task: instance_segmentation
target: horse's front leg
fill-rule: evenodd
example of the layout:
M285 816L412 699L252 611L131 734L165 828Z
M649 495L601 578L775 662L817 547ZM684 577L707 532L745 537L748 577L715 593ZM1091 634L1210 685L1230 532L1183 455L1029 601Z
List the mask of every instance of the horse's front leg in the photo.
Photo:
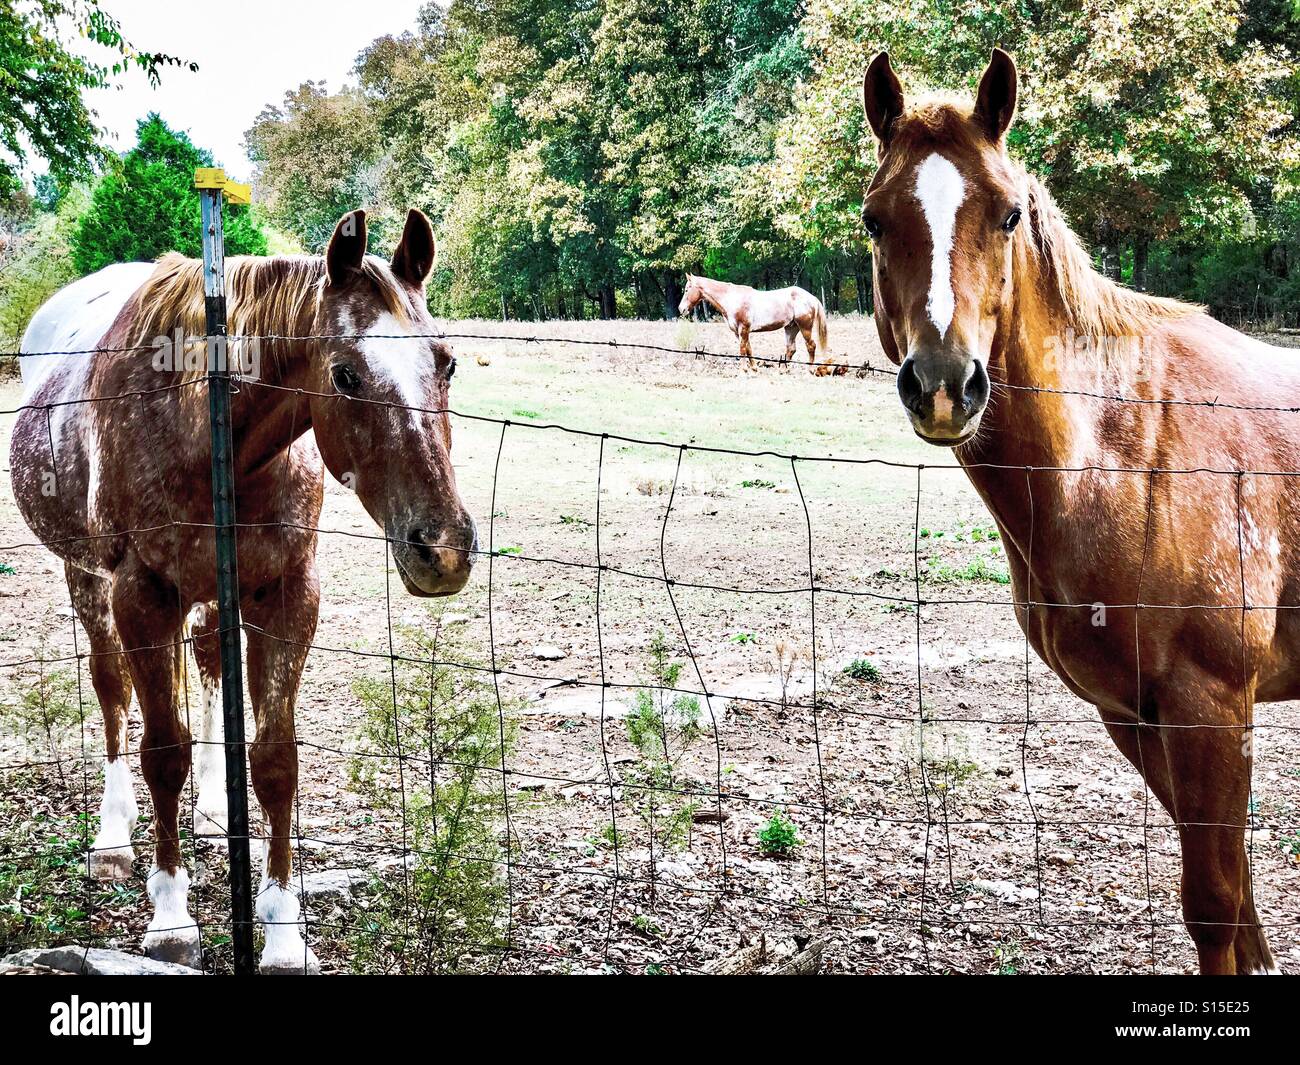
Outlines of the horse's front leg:
M736 334L740 342L740 354L747 359L746 369L751 371L756 369L750 342L750 330L747 324L738 322L735 327Z
M182 623L177 610L177 592L129 554L114 574L111 597L113 617L141 706L144 728L140 749L142 773L151 794L154 809L155 863L147 881L147 890L156 910L144 938L144 950L150 957L198 968L202 960L198 929L188 910L189 877L180 853L178 816L180 795L190 770L191 756L190 735L178 712Z
M1188 669L1189 674L1161 688L1154 702L1167 762L1174 816L1183 849L1182 901L1185 924L1197 948L1202 974L1243 974L1272 968L1272 957L1258 923L1247 887L1250 874L1244 843L1251 775L1251 759L1239 687L1208 678L1203 671ZM1237 964L1249 960L1250 969Z
M294 711L300 677L318 620L319 589L313 561L306 558L255 597L246 598L243 609L248 626L248 681L256 722L256 738L249 751L253 787L269 824L270 836L265 870L255 909L264 926L265 942L259 966L262 973L320 973L319 961L304 940L301 906L291 884L291 836L293 809L297 793L298 765Z

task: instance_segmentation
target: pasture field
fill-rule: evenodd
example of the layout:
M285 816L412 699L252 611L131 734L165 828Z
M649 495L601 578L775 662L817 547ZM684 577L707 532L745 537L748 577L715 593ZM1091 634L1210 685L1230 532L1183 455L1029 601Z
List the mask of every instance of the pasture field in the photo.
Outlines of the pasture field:
M320 546L321 620L299 697L301 865L306 875L346 868L400 880L405 818L367 804L354 780L362 713L357 682L390 680L390 634L400 654L417 633L454 632L458 655L497 683L514 747L493 785L509 810L509 968L533 971L694 971L761 934L772 944L824 939L829 972L1185 972L1196 962L1179 910L1177 836L1094 716L1027 648L1010 606L1005 564L991 519L950 457L914 439L887 377L812 378L797 355L793 370L746 373L738 362L561 342L570 337L735 351L735 342L719 324L447 322L448 332L543 336L542 341L459 340L452 404L464 416L452 419L457 476L486 550L465 593L448 602L408 598L355 495L328 480ZM1281 968L1300 968L1294 901L1300 893L1300 718L1293 703L1259 707L1252 840L1256 899ZM53 847L76 864L77 814L96 807L101 725L92 700L87 721L57 741L68 758L89 752L91 767L6 769L0 799L0 877L19 884ZM0 418L5 474L0 506L0 663L74 655L72 614L57 559L30 541L9 491L7 457L12 414ZM660 632L681 687L701 691L699 735L673 731L671 785L652 810L607 782L637 764L628 718ZM69 887L61 914L29 895L0 902L27 908L49 943L80 933L136 948L149 914L142 891L149 860L140 824L135 882L96 894L89 914ZM328 972L354 968L344 929L366 918L364 891L349 900L318 895L306 907L320 924L309 937ZM221 968L224 867L218 849L198 843L196 909ZM831 350L840 357L886 365L869 319L832 319ZM45 739L5 722L0 754L4 766L47 760ZM415 791L431 766L414 759L375 767L381 787ZM759 834L778 813L798 839L786 855L764 853ZM7 703L40 680L26 667L1 672ZM656 816L685 826L675 846L650 845ZM798 455L804 461L682 450L677 444ZM0 384L0 408L15 407L21 387L11 378ZM779 353L781 333L755 337L756 355Z

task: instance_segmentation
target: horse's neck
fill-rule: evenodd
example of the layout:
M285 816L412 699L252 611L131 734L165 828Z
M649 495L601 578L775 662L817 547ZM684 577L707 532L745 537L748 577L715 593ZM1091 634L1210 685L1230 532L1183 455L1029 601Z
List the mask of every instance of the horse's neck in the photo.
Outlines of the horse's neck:
M1017 281L1014 300L994 339L990 362L995 367L993 393L975 441L957 449L956 455L981 497L1014 543L1027 544L1033 535L1034 521L1045 513L1063 514L1068 475L1028 471L1075 467L1096 461L1092 418L1097 411L1092 401L1054 391L1072 386L1062 376L1062 360L1050 357L1057 340L1071 334L1068 314L1037 276L1031 275Z
M237 449L236 466L243 469L261 468L276 462L311 426L309 373L315 347L310 341L274 342L270 349L264 344L255 378L239 383L239 401L232 405L232 417ZM285 329L286 335L293 335L294 328Z
M725 315L731 311L729 297L735 292L735 287L727 283L708 279L698 279L697 282L702 296L706 302L718 312Z

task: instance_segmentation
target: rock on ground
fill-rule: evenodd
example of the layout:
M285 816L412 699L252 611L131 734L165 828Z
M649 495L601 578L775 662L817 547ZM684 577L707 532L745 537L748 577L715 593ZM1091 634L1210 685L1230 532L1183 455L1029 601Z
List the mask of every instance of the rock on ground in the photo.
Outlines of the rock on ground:
M52 947L31 948L8 955L0 960L0 968L40 966L56 970L87 975L202 975L200 970L172 963L153 960L142 956L101 948L85 948L68 945Z

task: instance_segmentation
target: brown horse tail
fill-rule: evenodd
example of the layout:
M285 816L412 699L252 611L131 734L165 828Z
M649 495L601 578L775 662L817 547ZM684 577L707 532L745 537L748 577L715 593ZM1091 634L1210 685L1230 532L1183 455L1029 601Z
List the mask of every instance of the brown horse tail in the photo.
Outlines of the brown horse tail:
M818 348L820 354L825 355L827 347L828 337L827 317L823 306L820 301L816 301L815 310L817 322L818 336Z

